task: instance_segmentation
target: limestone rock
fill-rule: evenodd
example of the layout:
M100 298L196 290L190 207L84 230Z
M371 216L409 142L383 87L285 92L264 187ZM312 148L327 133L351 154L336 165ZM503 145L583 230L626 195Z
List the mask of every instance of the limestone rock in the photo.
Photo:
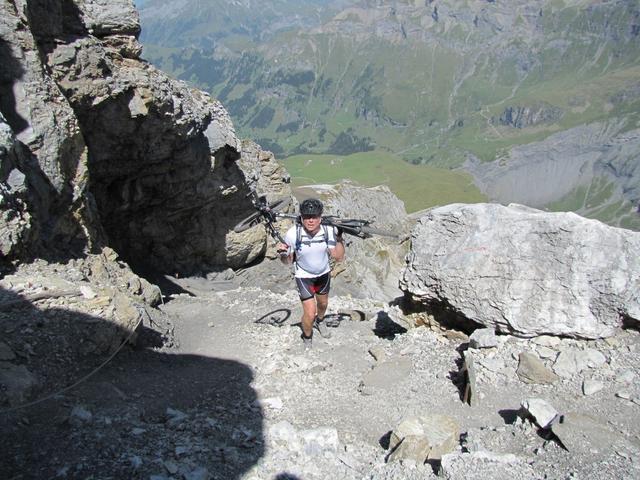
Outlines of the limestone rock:
M558 415L557 410L545 400L537 398L531 398L522 402L521 407L534 418L537 424L543 429L547 428L551 425Z
M498 340L493 329L489 328L484 329L478 329L473 332L469 338L469 346L476 349L483 348L490 348L498 346Z
M479 397L478 395L475 370L475 361L473 353L467 350L463 354L464 362L461 371L464 376L464 388L463 401L467 402L469 405L474 406L478 404Z
M619 372L615 378L616 382L623 383L629 383L633 382L636 376L634 372L630 370L626 370Z
M338 433L336 429L332 427L320 427L315 429L305 430L299 433L302 444L302 450L305 455L316 456L320 456L327 452L337 453L339 446L339 442Z
M91 423L93 420L93 414L85 407L81 405L77 405L73 407L70 413L69 420L72 425L76 426L80 426L84 424Z
M165 273L197 273L246 265L265 252L266 235L239 238L229 234L235 224L252 210L246 195L251 188L270 195L289 196L288 176L271 155L252 142L239 142L226 109L209 95L172 79L139 58L141 47L136 38L140 31L139 17L132 0L78 0L67 5L25 2L22 8L12 7L10 2L0 2L0 35L7 43L0 53L5 79L1 92L9 107L0 121L0 220L0 253L9 260L36 255L45 250L77 257L109 245L127 261L141 263ZM158 301L158 293L143 287L142 296L151 304Z
M417 435L406 435L393 452L389 455L388 460L390 462L405 460L411 460L419 464L424 463L429 457L432 447L428 440L425 436Z
M586 379L583 381L582 390L584 395L589 396L594 394L600 391L604 388L604 383L600 381L594 380Z
M516 372L519 378L525 383L542 384L552 384L558 380L558 376L550 370L534 355L530 353L524 352L519 354L519 364Z
M84 24L89 31L98 36L112 35L116 34L135 35L139 34L140 30L140 24L138 12L130 0L86 0L78 2L78 4Z
M606 361L605 356L600 352L594 349L587 349L583 350L573 349L568 349L560 352L554 363L553 368L554 372L560 376L566 378L570 377L581 372L587 368L596 368L603 365Z
M11 348L4 342L0 342L0 361L6 361L15 359L15 354Z
M385 348L379 345L375 345L377 346L372 346L368 351L371 356L378 362L382 362L385 358Z
M335 453L338 451L339 441L337 430L331 427L322 427L306 430L298 430L287 421L282 421L272 426L269 431L269 436L274 445L287 450L302 453L309 456L320 456L326 453Z
M587 338L611 337L622 324L624 316L631 322L640 321L640 233L606 226L598 221L585 219L571 213L550 213L515 205L505 206L490 204L461 205L457 204L433 209L419 220L411 235L412 245L401 280L401 287L416 300L431 305L449 305L467 319L497 330L523 336L547 334Z
M454 419L446 415L431 414L417 417L410 417L403 420L392 431L389 448L393 451L389 458L390 461L398 460L402 458L411 458L418 462L423 463L427 460L438 460L445 454L450 452L459 445L460 427ZM406 442L405 446L401 445Z

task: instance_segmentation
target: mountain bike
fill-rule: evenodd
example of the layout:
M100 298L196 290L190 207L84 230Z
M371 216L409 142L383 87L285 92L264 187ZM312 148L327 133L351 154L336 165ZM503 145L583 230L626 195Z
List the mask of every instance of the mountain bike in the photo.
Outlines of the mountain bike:
M251 192L248 196L256 211L238 223L233 230L237 233L242 232L258 224L263 223L272 237L282 243L286 243L275 228L274 223L281 219L289 218L295 221L299 221L298 215L283 212L291 203L291 198L287 198L279 199L270 204L267 201L266 196L258 196L255 192ZM398 235L371 226L372 221L359 219L343 219L332 215L322 217L322 224L335 227L340 231L364 239L369 238L375 235L383 236L397 239Z

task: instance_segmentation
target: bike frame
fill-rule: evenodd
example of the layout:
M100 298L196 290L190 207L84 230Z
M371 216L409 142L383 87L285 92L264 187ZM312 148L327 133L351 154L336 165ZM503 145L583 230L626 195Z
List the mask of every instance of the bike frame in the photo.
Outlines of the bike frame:
M254 190L248 196L257 212L249 217L238 225L247 225L256 221L258 223L263 223L269 234L273 238L282 243L286 243L283 238L276 229L274 223L280 219L287 218L299 222L299 216L294 214L281 213L275 210L269 205L265 196L258 196ZM370 227L371 221L358 219L341 219L331 215L322 217L322 224L334 227L345 233L364 239L369 238L373 235L380 235L397 238L397 235L375 229Z

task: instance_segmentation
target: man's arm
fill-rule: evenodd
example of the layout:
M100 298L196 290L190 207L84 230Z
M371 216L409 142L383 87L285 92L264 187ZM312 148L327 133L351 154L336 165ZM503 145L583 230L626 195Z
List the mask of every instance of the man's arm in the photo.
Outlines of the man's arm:
M276 248L278 253L280 257L281 262L286 265L293 263L294 255L294 250L293 246L295 243L295 227L291 227L286 233L283 239L285 243L279 243Z
M342 232L338 229L336 234L335 232L335 237L336 243L335 247L329 249L330 256L336 261L339 262L343 261L345 253L344 241L342 236Z
M288 245L284 243L280 243L277 248L277 251L280 256L280 259L283 264L291 264L293 261L293 253L286 253L290 250Z

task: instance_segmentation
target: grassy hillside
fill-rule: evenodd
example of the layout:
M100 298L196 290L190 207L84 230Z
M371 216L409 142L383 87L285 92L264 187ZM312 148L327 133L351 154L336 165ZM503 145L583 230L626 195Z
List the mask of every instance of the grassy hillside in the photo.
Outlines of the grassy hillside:
M585 216L597 219L605 223L623 228L640 231L640 217L637 205L633 205L615 194L616 186L605 177L596 177L589 185L579 186L562 199L549 205L550 211L571 211L578 212Z
M390 151L410 162L443 166L460 166L470 153L486 161L499 158L505 150L584 123L622 116L633 126L640 120L638 77L640 61L639 8L634 2L593 3L540 0L529 2L515 0L507 4L450 0L431 4L397 1L394 6L335 0L322 9L310 2L273 2L258 16L250 0L231 4L217 1L199 5L201 12L176 12L180 5L161 0L147 0L142 15L145 56L164 69L217 96L229 110L240 134L255 139L281 157L302 153L329 153L341 155L374 149ZM501 119L508 108L542 109L538 119L515 126ZM622 92L633 92L630 102L615 102Z
M472 156L486 162L506 162L514 148L548 139L553 134L598 121L616 134L640 128L640 5L637 1L545 0L514 0L506 2L459 0L377 2L368 0L277 0L266 2L251 0L194 2L163 0L145 0L141 13L144 56L159 67L220 99L228 110L240 136L253 139L295 168L300 154L320 165L326 153L346 166L332 169L337 177L316 177L317 182L349 177L366 184L375 183L370 177L387 162L408 177L396 180L392 171L380 176L415 210L430 205L477 198L455 170ZM581 213L624 225L634 223L631 206L638 200L625 188L621 206L613 206L622 198L619 193L602 202L601 208L581 208ZM400 158L409 164L430 166L422 171L397 165ZM554 204L554 209L575 204L569 197Z
M386 185L403 201L408 212L412 212L434 206L457 202L472 203L486 201L486 197L480 193L473 183L470 175L461 171L453 171L436 167L411 165L396 156L384 152L372 151L372 152L352 154L348 156L308 154L298 155L286 158L282 161L292 177L292 184L296 187L312 184L336 183L343 179L349 179L367 186Z

